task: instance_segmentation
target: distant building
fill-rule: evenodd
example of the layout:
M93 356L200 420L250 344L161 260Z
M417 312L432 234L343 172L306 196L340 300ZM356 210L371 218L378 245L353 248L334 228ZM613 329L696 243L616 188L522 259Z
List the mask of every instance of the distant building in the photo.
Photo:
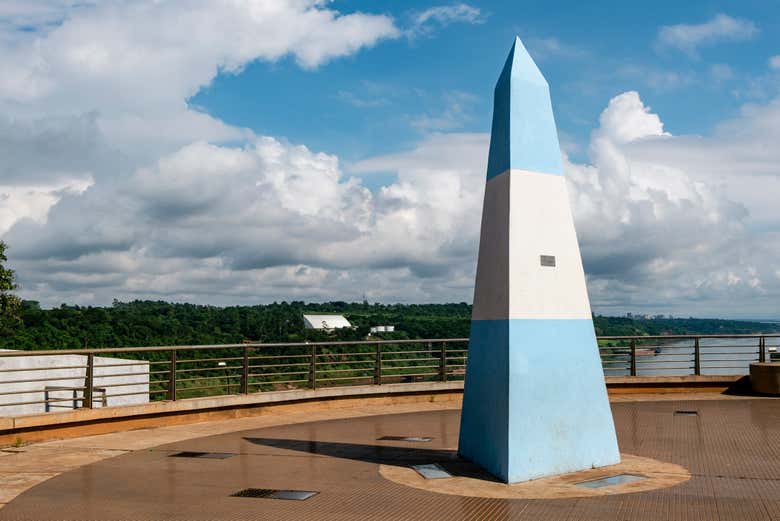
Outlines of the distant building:
M353 327L343 315L325 314L307 315L303 315L305 329L330 330Z
M384 325L380 326L372 326L370 329L370 333L394 332L395 331L395 327L391 325Z

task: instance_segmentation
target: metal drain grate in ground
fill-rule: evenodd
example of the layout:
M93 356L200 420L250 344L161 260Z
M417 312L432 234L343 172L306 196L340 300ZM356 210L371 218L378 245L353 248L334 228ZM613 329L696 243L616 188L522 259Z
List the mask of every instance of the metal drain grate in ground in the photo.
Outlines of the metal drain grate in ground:
M451 478L452 476L449 472L439 465L435 463L431 464L413 465L412 468L422 476L426 479L436 479Z
M201 452L190 451L184 451L170 455L170 457L192 458L211 459L226 459L234 456L237 454L231 453Z
M698 416L698 411L694 410L677 410L673 413L676 415L687 416Z
M625 484L646 479L645 476L629 474L621 474L603 478L576 483L575 485L590 488L600 488L610 486Z
M265 489L247 488L230 495L233 497L260 498L272 499L303 501L312 497L319 493L315 491Z
M428 442L432 441L432 437L403 436L402 436L383 436L376 439L379 441L394 441L417 442Z

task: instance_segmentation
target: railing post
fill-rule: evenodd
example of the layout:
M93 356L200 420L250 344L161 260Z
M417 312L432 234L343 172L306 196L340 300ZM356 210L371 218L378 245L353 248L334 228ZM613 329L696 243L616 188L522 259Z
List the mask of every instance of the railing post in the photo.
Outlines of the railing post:
M442 342L440 350L440 365L439 369L440 375L440 379L443 383L447 381L446 352L446 342Z
M244 346L243 349L242 374L241 376L240 393L243 394L248 394L249 365L248 346Z
M382 385L382 359L381 344L377 343L375 350L375 357L374 380L374 385Z
M176 381L177 359L177 351L174 349L172 349L170 355L169 377L167 394L168 400L172 401L176 401L177 397L176 394Z
M630 358L630 376L637 376L636 345L636 339L631 339L630 349L631 353Z
M93 409L93 399L94 373L94 354L90 352L87 356L87 362L85 383L85 387L83 395L84 400L83 407L90 409Z
M761 363L766 362L766 338L762 335L759 340L759 356L758 361Z
M317 388L316 381L316 363L317 349L316 344L311 346L311 353L309 375L309 380L310 388L314 390Z
M701 375L701 360L700 343L700 339L697 335L694 340L694 375L698 376Z

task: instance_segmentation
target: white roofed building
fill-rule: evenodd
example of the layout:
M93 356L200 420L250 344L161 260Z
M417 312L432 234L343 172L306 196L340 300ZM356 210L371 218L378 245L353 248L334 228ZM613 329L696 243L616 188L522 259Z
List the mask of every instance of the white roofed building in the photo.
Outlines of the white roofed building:
M325 314L304 314L303 316L305 329L333 330L343 328L348 328L353 327L343 315Z
M375 333L394 332L395 330L395 326L391 325L382 325L380 326L372 326L370 329L370 333Z

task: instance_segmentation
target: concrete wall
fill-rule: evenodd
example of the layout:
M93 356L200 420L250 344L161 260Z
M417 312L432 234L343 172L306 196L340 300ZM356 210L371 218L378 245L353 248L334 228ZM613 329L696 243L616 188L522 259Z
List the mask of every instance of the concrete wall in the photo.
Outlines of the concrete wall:
M21 357L0 357L0 393L20 393L18 394L0 394L0 417L42 413L47 411L44 403L36 403L21 405L4 405L25 402L43 402L45 398L45 388L54 386L65 387L82 387L85 382L87 357L83 355L31 355ZM94 357L94 388L112 385L123 384L122 386L105 388L106 406L131 405L149 403L149 366L148 362L105 357ZM64 401L50 403L51 412L73 409L72 390L50 390L49 399L68 399ZM96 391L94 395L94 407L103 407L102 394ZM132 365L120 367L101 367L101 366L132 363ZM123 396L115 395L139 392L146 394ZM77 390L77 397L83 397L83 391ZM40 380L31 382L14 382L19 380ZM24 369L20 371L5 372L12 369Z

